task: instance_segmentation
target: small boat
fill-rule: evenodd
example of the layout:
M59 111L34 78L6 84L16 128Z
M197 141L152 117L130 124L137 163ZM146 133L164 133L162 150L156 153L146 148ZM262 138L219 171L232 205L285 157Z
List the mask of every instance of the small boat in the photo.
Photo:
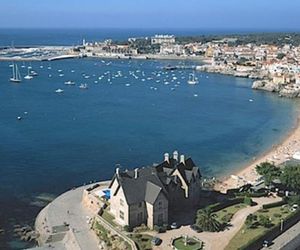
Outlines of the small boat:
M168 65L162 68L165 70L174 70L178 68L175 66Z
M63 74L59 74L59 77L63 77L65 75Z
M63 84L68 85L75 85L75 82L73 81L67 81Z
M29 80L33 79L33 77L30 73L28 68L28 73L24 78L24 79Z
M13 68L12 66L13 71L13 75L10 79L11 82L15 82L17 83L21 82L21 79L20 72L19 72L17 64L13 64Z
M195 74L193 71L193 73L189 75L189 77L188 84L193 85L198 83L198 81L196 77L195 78Z
M249 99L249 102L253 102L253 99Z
M65 90L58 88L60 89L55 90L56 93L63 93L64 91Z
M18 115L17 120L22 120L22 118L23 117L19 116Z
M87 89L88 87L88 86L85 82L84 84L80 84L79 88L82 89Z
M37 76L38 74L36 71L32 70L30 72L30 76Z

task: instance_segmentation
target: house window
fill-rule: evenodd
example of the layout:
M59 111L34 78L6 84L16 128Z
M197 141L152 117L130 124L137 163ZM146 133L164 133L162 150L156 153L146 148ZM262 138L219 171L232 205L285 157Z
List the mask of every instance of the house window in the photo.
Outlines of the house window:
M124 212L120 210L119 212L119 216L123 221L124 219Z
M159 201L158 204L158 208L161 209L162 209L162 201Z
M124 206L124 200L122 199L120 199L120 206Z
M142 203L141 201L138 205L138 207L142 207Z

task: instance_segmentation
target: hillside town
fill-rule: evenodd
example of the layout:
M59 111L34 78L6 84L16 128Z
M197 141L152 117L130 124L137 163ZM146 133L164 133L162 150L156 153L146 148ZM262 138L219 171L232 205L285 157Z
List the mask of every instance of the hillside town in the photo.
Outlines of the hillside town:
M265 44L249 43L239 44L238 39L234 38L226 37L222 39L205 42L186 42L183 40L178 41L174 35L156 35L152 37L134 38L129 38L127 42L119 43L114 43L111 39L103 42L97 42L91 43L83 41L83 45L75 49L85 56L96 57L131 58L156 59L181 59L202 60L205 64L197 67L197 70L233 75L239 77L248 77L258 80L253 83L253 89L260 89L273 92L278 92L280 96L292 97L296 97L300 96L300 46L296 46L291 44L288 39L279 44Z

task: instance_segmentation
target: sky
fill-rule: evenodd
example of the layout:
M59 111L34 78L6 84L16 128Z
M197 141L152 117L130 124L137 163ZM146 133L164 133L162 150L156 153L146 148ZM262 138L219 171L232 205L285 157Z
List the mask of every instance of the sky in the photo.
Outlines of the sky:
M299 16L300 6L300 0L0 0L0 28L139 28L143 29L150 28L176 28L183 29L187 28L209 30L260 30L265 31L274 30L285 31L283 30L296 31L300 31L300 20Z

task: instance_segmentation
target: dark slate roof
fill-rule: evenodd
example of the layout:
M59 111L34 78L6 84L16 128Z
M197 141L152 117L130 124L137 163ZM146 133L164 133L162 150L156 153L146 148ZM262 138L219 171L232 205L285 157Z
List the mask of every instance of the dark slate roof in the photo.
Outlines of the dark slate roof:
M145 201L151 204L154 204L158 196L162 190L163 189L159 186L149 181L146 184L146 190L145 197Z
M138 169L138 178L134 178L134 170L130 171L128 171L126 175L124 175L120 173L118 179L119 183L122 188L128 204L135 204L140 202L145 201L145 197L149 198L152 197L153 190L148 187L148 194L147 191L147 183L151 183L156 186L160 188L164 193L166 195L167 193L163 184L156 173L155 168L153 167L148 167L144 168Z
M161 191L167 198L168 194L167 190L169 185L177 185L180 181L178 177L172 175L174 171L178 170L187 184L189 184L192 180L199 172L199 178L201 177L199 169L194 163L191 158L185 159L185 164L178 162L170 157L169 161L165 161L160 164L156 166L138 168L138 176L139 177L135 178L135 170L128 170L123 172L119 172L119 174L114 176L113 181L116 177L118 181L123 190L126 200L129 205L134 204L145 201L153 204Z

